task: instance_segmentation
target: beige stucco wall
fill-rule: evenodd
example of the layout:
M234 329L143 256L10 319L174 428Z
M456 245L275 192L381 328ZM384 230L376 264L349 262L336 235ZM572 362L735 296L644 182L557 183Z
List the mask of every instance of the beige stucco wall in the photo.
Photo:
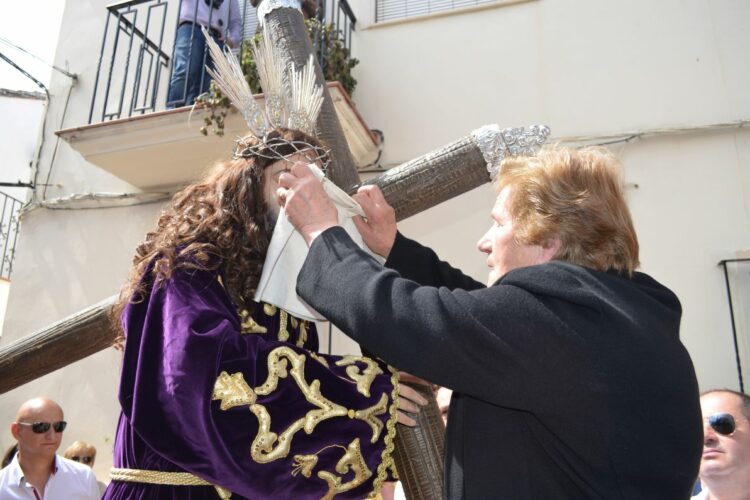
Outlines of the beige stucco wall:
M12 284L0 346L4 345L116 293L126 274L135 246L153 222L160 207L157 203L124 208L72 210L35 209L23 215ZM133 192L134 188L86 161L63 141L58 141L53 131L87 123L105 17L106 1L66 2L54 64L80 75L76 83L55 72L49 86L51 98L40 164L40 178L45 180L51 168L50 183L58 185L47 188L45 199L90 192ZM116 392L120 360L117 352L111 348L0 396L0 448L6 448L12 441L8 427L18 406L28 398L39 395L49 396L61 404L69 422L60 451L76 440L88 441L98 448L96 472L99 479L106 479L111 462L111 449L117 414ZM44 194L41 187L36 193L41 200Z
M385 131L384 165L396 164L447 143L488 122L506 126L546 122L556 136L613 133L650 128L696 125L750 118L750 68L746 63L750 34L745 28L750 6L745 0L677 0L620 2L539 0L385 26L371 27L372 2L357 0L352 3L360 23L353 39L354 55L362 61L355 71L360 84L353 97L369 126ZM737 386L723 278L716 262L750 246L750 133L745 129L650 138L612 147L624 162L628 192L641 243L643 269L676 290L684 305L683 340L693 356L702 387ZM24 216L2 345L116 292L125 275L134 247L158 215L159 203L131 207L79 210L36 209ZM0 396L0 429L11 421L18 403L33 395L46 394L61 402L71 423L63 446L77 439L92 441L100 451L97 474L104 479L117 413L116 397L119 356L110 349ZM53 96L41 164L43 176L50 167L55 141L51 130L82 125L87 119L107 1L67 2L56 60L80 75L64 117L63 108L70 81L56 74L50 86ZM493 194L487 185L401 223L401 231L434 247L445 258L484 282L486 267L474 244L486 228ZM48 197L90 192L131 192L136 189L84 160L64 142L59 143L51 179L63 187L48 190ZM349 341L337 335L333 349L338 352L355 350ZM10 444L9 432L0 431L0 447Z
M0 96L0 115L13 119L0 121L0 135L3 139L3 160L0 169L0 181L11 183L21 182L26 183L30 182L31 165L36 155L36 145L38 141L41 118L44 106L44 100L18 96L12 94ZM2 324L4 320L10 284L7 280L3 279L0 282L0 337L2 333ZM0 186L0 192L24 203L29 193L29 188ZM0 240L3 250L13 243ZM10 204L2 196L6 211L10 211ZM5 213L5 221L9 220L9 213ZM3 230L9 229L5 226Z
M0 135L3 139L3 160L0 169L0 181L14 183L19 181L26 183L30 182L31 164L35 158L41 120L44 107L44 100L8 95L0 97L0 115L13 118L0 122ZM28 194L28 188L10 187L0 187L0 192L7 194L21 201L25 201Z

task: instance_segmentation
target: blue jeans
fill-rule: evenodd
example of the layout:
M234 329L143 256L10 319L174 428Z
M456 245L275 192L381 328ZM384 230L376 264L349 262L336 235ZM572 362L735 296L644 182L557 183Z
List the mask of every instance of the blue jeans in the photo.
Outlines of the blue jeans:
M205 69L205 65L210 63L211 59L204 36L198 24L187 23L178 27L176 36L173 67L166 105L167 109L192 105L196 97L209 90L210 78ZM215 42L223 49L223 43L214 37Z

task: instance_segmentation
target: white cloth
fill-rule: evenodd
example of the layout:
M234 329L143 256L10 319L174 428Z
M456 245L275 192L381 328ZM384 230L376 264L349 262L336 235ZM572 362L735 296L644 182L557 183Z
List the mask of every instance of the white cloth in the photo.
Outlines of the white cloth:
M273 304L299 318L314 321L323 321L326 319L296 295L296 281L308 252L308 247L302 236L295 229L282 209L279 215L269 246L261 277L254 297L255 301ZM383 259L369 250L366 246L352 219L356 215L364 216L364 212L358 203L332 182L325 177L321 170L314 165L309 165L315 176L322 181L325 191L338 210L339 223L347 232L355 243L382 263Z
M75 462L56 455L54 470L46 483L43 496L38 496L43 500L99 500L101 496L96 479L90 467ZM9 465L0 471L0 499L5 500L33 500L37 498L34 487L26 481L16 455Z

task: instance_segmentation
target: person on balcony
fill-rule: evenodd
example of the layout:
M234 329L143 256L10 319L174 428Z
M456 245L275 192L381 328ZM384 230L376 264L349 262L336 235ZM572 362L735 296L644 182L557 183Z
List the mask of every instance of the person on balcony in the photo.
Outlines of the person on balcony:
M205 27L216 42L222 47L225 43L232 48L239 47L242 41L242 20L238 0L182 0L175 40L173 65L167 100L167 108L173 108L192 105L198 95L208 91L211 79L204 68L209 60L205 37L200 27Z

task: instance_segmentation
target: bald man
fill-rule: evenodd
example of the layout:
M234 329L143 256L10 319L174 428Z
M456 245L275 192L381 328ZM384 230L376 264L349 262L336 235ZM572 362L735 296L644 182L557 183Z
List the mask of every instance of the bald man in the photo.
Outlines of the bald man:
M703 500L750 500L750 398L747 394L725 389L707 391L700 399L704 423L704 446L700 470L700 479L704 490L695 498Z
M28 499L35 500L91 500L100 498L99 489L94 475L89 467L56 455L66 425L61 407L52 400L45 398L35 398L24 403L17 412L16 419L10 426L11 433L18 443L18 452L9 465L0 472L0 497L4 500Z

